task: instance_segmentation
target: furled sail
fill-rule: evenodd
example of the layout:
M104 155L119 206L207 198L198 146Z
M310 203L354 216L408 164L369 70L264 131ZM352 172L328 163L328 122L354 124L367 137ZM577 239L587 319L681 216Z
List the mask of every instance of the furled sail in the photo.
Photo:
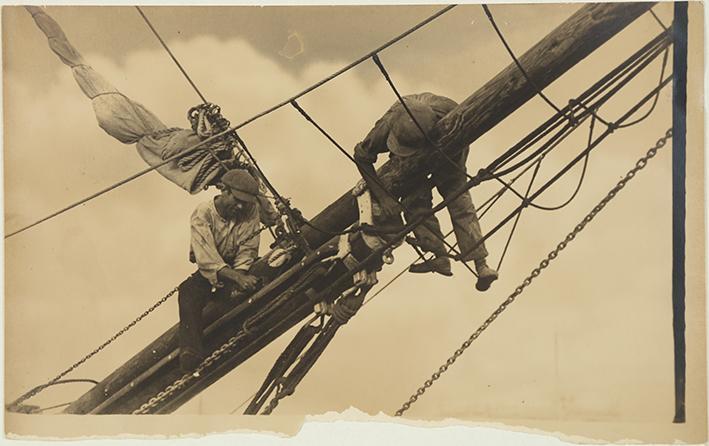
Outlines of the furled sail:
M74 78L85 95L91 100L99 126L110 135L125 144L135 144L139 155L151 166L155 166L197 144L203 139L191 129L169 128L157 117L143 106L122 94L103 77L84 61L83 57L69 41L59 25L42 8L35 6L26 6L38 26L47 37L51 50L59 57L62 62L71 68ZM203 147L181 158L169 162L155 169L163 176L192 194L199 192L208 186L220 173L219 162ZM213 152L223 154L231 149L220 145L218 141L210 146Z

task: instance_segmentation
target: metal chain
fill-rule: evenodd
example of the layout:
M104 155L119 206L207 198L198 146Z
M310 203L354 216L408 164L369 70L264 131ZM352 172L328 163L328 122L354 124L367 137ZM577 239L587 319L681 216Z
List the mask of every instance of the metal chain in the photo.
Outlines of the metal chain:
M40 386L36 387L13 402L8 406L15 406L20 404L30 398L36 395L46 388L52 386L72 371L77 368L89 359L98 353L146 317L166 301L179 290L176 287L167 294L147 309L139 316L124 327L95 349L67 369L45 384Z
M193 372L187 373L169 385L155 396L151 398L137 409L132 412L132 414L147 414L149 409L154 407L188 383L193 379L199 377L202 371L209 367L216 361L226 352L232 348L237 342L247 335L241 331L240 333L232 337L206 358L202 362Z
M199 367L192 372L185 374L149 400L131 413L134 414L146 414L148 410L152 408L186 384L194 378L198 377L201 372L208 367L245 335L243 332L229 339L229 340L209 356L203 360ZM242 241L240 245L245 243L260 233L268 227L262 226ZM275 259L288 252L284 250L285 251L276 255Z
M185 374L156 395L143 404L137 409L132 412L132 414L148 414L149 409L156 407L160 403L195 378L199 377L201 372L218 360L223 354L232 348L234 344L249 334L247 331L242 331L232 337L206 358L202 362L194 371ZM283 253L279 253L281 256Z
M136 318L95 349L51 380L44 384L34 388L17 399L8 405L8 407L16 406L35 396L48 387L52 386L68 374L80 366L89 359L97 354L151 313L178 291L178 287L174 287L170 292L160 299ZM262 226L247 237L242 244L248 241L262 232L266 227Z
M635 165L582 220L540 263L523 281L513 292L454 353L436 372L432 374L416 392L395 412L395 416L400 416L414 404L436 380L440 377L489 326L532 282L566 247L626 185L629 181L633 179L638 171L646 167L648 161L656 155L657 151L665 145L668 139L672 138L672 128L670 128L643 157L638 160Z

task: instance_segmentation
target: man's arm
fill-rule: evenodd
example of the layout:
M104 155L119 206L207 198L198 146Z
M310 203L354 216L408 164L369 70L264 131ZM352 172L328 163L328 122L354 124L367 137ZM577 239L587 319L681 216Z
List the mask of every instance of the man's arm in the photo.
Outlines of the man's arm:
M254 288L258 281L255 277L251 276L245 271L237 271L229 266L223 259L218 252L215 239L206 216L198 209L193 214L191 220L191 245L200 274L208 280L213 286L217 286L220 280L229 280L235 283L241 290L249 290ZM258 236L255 236L256 240L256 253L258 249ZM258 226L258 220L255 225Z
M390 117L392 110L391 108L383 117L378 120L362 142L356 145L354 152L354 158L356 162L359 173L365 181L370 191L375 197L380 206L384 216L393 216L400 214L400 207L397 200L393 198L389 192L383 187L374 167L379 153L384 153L388 151L386 143L390 127Z
M244 291L252 291L258 284L258 279L247 272L258 256L258 252L260 243L258 209L254 208L253 214L250 219L242 223L238 231L239 235L239 248L233 263L233 268L224 268L219 271L218 275L223 275L227 278L235 282Z

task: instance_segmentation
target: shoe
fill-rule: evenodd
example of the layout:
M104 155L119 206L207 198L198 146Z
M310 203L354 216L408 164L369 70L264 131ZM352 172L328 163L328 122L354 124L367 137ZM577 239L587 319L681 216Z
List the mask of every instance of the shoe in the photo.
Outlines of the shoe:
M201 364L204 359L204 355L200 354L194 350L189 348L181 349L179 356L179 362L180 368L183 373L190 373L194 371Z
M423 273L432 272L440 274L449 277L453 275L451 269L450 260L446 257L435 257L435 258L423 261L423 262L411 265L408 270L412 273Z
M484 291L488 290L493 282L498 279L498 275L497 271L491 268L486 264L481 265L477 266L478 278L477 282L475 286L478 291Z

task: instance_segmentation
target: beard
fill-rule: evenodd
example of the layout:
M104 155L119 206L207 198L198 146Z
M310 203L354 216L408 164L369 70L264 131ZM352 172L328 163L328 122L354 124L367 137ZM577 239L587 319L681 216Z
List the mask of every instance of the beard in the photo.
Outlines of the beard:
M229 209L229 219L237 223L241 223L248 220L251 215L253 211L254 205L250 205L242 208L236 208L236 207Z

